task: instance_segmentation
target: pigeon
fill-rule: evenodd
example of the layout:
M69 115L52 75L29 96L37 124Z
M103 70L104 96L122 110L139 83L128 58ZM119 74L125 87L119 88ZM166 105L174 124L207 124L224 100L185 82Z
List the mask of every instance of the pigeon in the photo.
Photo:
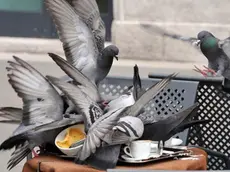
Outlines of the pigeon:
M103 104L104 100L102 99L97 86L88 78L76 68L72 65L67 62L67 61L63 59L59 56L51 53L49 53L50 56L55 62L69 77L73 79L74 80L70 83L72 84L74 84L70 86L76 87L81 90L86 98L95 103L100 108L104 109L104 106L99 105L102 104ZM86 116L84 123L88 125L85 125L85 130L87 133L89 126L90 126L94 123L96 119L100 117L101 116L97 116L101 113L97 113L95 117ZM48 79L53 83L52 81L56 79L50 76L47 76ZM107 98L106 102L108 103L110 101L115 101L113 100L108 100ZM60 88L59 85L53 84ZM81 112L81 108L77 110ZM120 98L117 100L119 101L122 99ZM70 95L66 94L67 97ZM113 104L115 103L111 103L111 105ZM62 88L61 91L63 91ZM72 102L74 101L72 100L71 100ZM104 98L106 97L105 95Z
M103 170L112 169L116 167L120 153L121 146L124 142L128 143L138 138L143 134L143 130L144 130L143 124L138 118L134 117L125 117L120 119L110 132L109 131L103 139L102 146L97 149L95 153L91 155L88 159L85 160L85 163L97 169ZM131 125L125 122L131 122ZM117 142L116 138L120 138ZM136 130L135 130L138 126L137 133ZM125 119L127 118L131 119L129 120ZM118 141L121 140L120 142Z
M132 142L134 140L139 139L142 135L144 131L144 125L142 121L137 117L130 116L126 116L121 118L120 118L118 122L117 123L108 134L106 134L102 140L109 145L114 145L128 143Z
M122 92L124 93L120 95L119 98L114 99L109 101L109 102L105 108L105 109L103 110L108 111L112 109L115 109L121 107L127 106L127 102L129 105L133 105L135 102L133 94L131 90L132 87L131 87L129 88L127 89L129 90Z
M144 25L140 25L149 31L155 31L159 33L164 36L167 36L171 38L184 41L190 43L200 51L201 51L208 61L208 67L204 66L205 70L202 70L195 66L195 71L201 73L204 77L210 76L214 76L218 77L222 76L227 79L229 80L230 78L230 37L229 37L225 39L221 40L217 38L211 33L208 31L201 31L197 34L197 38L189 37L185 37L181 35L170 33L167 32L155 26Z
M194 125L206 123L208 121L206 120L189 121L186 119L190 118L189 119L193 117L196 113L198 107L196 103L195 105L180 113L175 115L167 116L157 116L150 114L142 113L137 117L143 122L144 126L144 132L141 138L142 139L144 139L156 141L160 141L162 140L163 142L169 139L169 138L177 133L182 131ZM138 96L141 95L145 94L145 90L142 88L141 84L141 80L139 74L138 66L136 64L134 67L134 78L133 76L134 91L133 91L136 96L136 101L142 96Z
M108 169L113 169L116 167L119 157L120 153L121 145L110 145L102 147L102 146L98 148L96 152L89 157L89 158L84 161L85 163L85 164L89 165L94 168L105 171ZM76 159L75 162L78 162Z
M103 110L99 107L95 101L94 101L85 93L77 86L70 83L64 82L56 78L49 76L46 77L74 102L76 106L80 107L82 110L82 114L84 114L85 120L85 124L88 128L87 137L83 145L82 152L76 157L81 161L86 160L91 154L95 153L97 148L101 146L101 142L108 132L112 130L122 116L138 116L141 109L147 103L164 88L168 85L175 74L172 74L158 83L153 86L142 95L131 107L128 103L126 107L123 106L118 108L103 112ZM90 126L88 121L93 119L96 114L99 118ZM122 101L122 96L121 99Z
M0 123L14 123L18 124L20 123L22 119L22 115L23 113L22 109L18 108L10 107L3 107L1 108L0 109L0 117L2 117L6 119L4 120L0 120Z
M42 146L47 143L54 144L54 140L57 134L63 130L65 126L66 127L83 121L82 115L76 115L79 116L74 119L63 118L64 108L63 101L61 97L58 93L46 78L42 76L39 72L30 65L21 59L15 56L13 56L16 62L10 61L8 62L11 67L7 67L8 72L9 82L20 98L22 98L23 104L21 122L18 128L13 132L12 136L4 141L0 146L0 150L6 150L10 149L14 147L16 149L12 155L11 159L8 163L8 169L12 168L28 155L35 146ZM19 110L13 115L15 116L20 115Z
M70 83L67 83L60 80L56 78L49 76L46 77L55 85L65 93L75 104L77 106L82 110L82 113L85 119L84 120L85 127L89 129L86 130L87 136L87 137L85 141L84 142L82 150L79 156L79 161L83 161L89 157L92 153L95 153L97 147L100 147L101 143L101 139L109 132L119 119L118 117L121 113L126 107L121 107L117 109L113 109L109 111L105 111L105 114L103 111L98 105L98 104L91 99L90 98L86 93L82 92L80 88L77 86ZM95 120L95 116L99 116L97 120Z
M103 169L112 168L116 165L120 150L120 146L118 145L112 145L114 146L99 147L96 152L85 161L84 162L98 169ZM92 87L89 85L93 85L95 84L89 82L87 78L82 74L80 76L83 78L79 78L79 76L80 75L75 75L81 73L75 68L66 62L66 61L59 57L54 55L50 55L56 63L72 78L73 78L73 85L75 82L75 86L77 86L78 81L81 79L82 83L86 83L85 86ZM119 100L114 99L108 102L108 107L110 108L105 109L105 111L109 111L110 109L114 109L122 107L130 106L131 105L135 102L132 97L131 92L131 88L130 86L127 90L123 90L125 95L122 95L118 97L115 98ZM90 118L86 118L85 122L86 126L90 126L96 121L92 115ZM86 91L84 91L83 87L81 87L81 91L87 96L90 92ZM110 160L106 157L110 156L114 155L113 158L116 160ZM117 104L115 103L119 102L123 102L124 101L125 103ZM49 76L47 76L51 81L52 83L52 78L49 78ZM95 90L93 94L98 94ZM88 83L84 82L84 80L88 81ZM93 113L98 111L92 111ZM103 161L107 161L102 164ZM96 99L93 100L96 101ZM91 97L92 99L92 94ZM109 147L110 149L107 148Z
M173 114L169 116L161 116L156 119L156 121L151 124L146 124L144 130L144 132L141 138L141 139L145 139L155 141L163 141L163 143L169 139L174 135L185 130L186 129L194 125L204 124L210 121L208 120L192 120L192 119L197 113L198 108L197 103L177 114Z
M45 4L56 26L59 38L63 44L63 47L67 61L75 67L91 80L91 81L97 85L106 77L109 72L113 62L114 57L118 60L119 49L114 44L104 48L105 36L105 27L100 15L99 9L95 0L83 1L77 1L55 0L45 0Z
M170 83L171 79L176 76L176 74L172 74L167 77L159 82L155 84L146 91L143 90L145 89L140 88L143 94L136 94L139 95L139 96L135 103L125 109L122 116L119 121L118 121L116 126L114 126L112 131L109 131L114 134L109 134L106 136L102 139L110 145L115 144L121 144L125 143L130 142L141 137L143 133L144 129L144 125L142 121L138 117L143 111L144 106L151 100ZM135 74L133 78L134 82L133 82L135 86L135 81L138 77L140 81L137 64L134 68L134 74ZM107 138L108 135L110 139L108 142L108 137ZM134 95L135 91L133 91ZM131 97L134 98L134 96ZM140 82L138 83L141 84Z
M97 150L90 156L84 160L84 162L98 169L102 169L104 170L108 168L114 168L118 159L120 147L122 145L107 145L104 147L98 145ZM134 102L133 96L131 90L132 87L129 87L128 89L124 91L124 95L119 96L119 100L114 100L110 101L108 105L105 109L104 112L109 112L109 110L113 110L117 108L126 107L133 105L135 101ZM72 91L75 89L76 85L72 85L61 81L56 78L51 77L47 76L48 79L61 90L67 95L77 97L75 98L75 102L78 107L79 105L77 102L79 99L79 95L83 95L80 93L79 89L77 89L79 94L78 96L74 95L77 93ZM159 92L166 86L167 86L171 79L172 79L173 75L172 75L166 79L155 85L155 88L151 88L149 92L147 93L153 93L151 94L155 95ZM114 129L114 137L110 137L110 138L114 138L123 132L127 130L128 127L124 127L123 131L116 130L116 129L120 128L115 126L113 129ZM124 137L123 142L120 141L119 143L123 143L124 141L129 142L129 137L134 135L131 135ZM86 110L86 118L87 120L87 116L90 116L89 111L90 110ZM93 101L88 99L88 107L90 103L94 105ZM88 92L83 93L85 97L84 101L88 97L86 93ZM108 131L106 136L106 133L104 138L109 136L108 135L112 133ZM140 120L138 118L137 121L142 124ZM128 129L131 134L132 131L132 130ZM104 142L105 143L102 138L102 146ZM151 99L151 97L147 96L148 99ZM90 117L94 118L95 114ZM136 104L138 107L140 102ZM105 162L104 164L100 163L98 162ZM63 63L67 63L64 61L60 62ZM134 128L133 127L133 132L136 129ZM99 116L102 118L105 116ZM69 76L73 79L74 77ZM112 153L113 156L111 156L111 151ZM76 160L76 162L78 162L79 163L80 162ZM124 103L119 103L119 102L123 102ZM138 135L142 136L141 135L142 133ZM72 97L73 103L74 101ZM87 102L83 102L86 103L87 105ZM115 104L116 106L112 105ZM59 66L61 66L60 63ZM76 80L78 80L77 77ZM125 136L124 133L123 136ZM134 111L129 111L132 112ZM139 133L141 132L136 132ZM109 147L110 149L107 148Z
M115 127L114 125L113 130L111 130L104 138L104 143L108 142L107 143L108 145L104 147L101 147L85 161L95 168L103 170L110 169L114 168L116 166L120 152L119 150L121 149L121 144L126 143L126 144L134 140L139 138L143 134L144 128L143 122L139 119L139 115L138 117L129 116L125 116L121 118L120 118ZM135 74L133 79L134 80L136 80L136 76ZM134 72L135 73L135 69Z
M72 65L70 64L65 60L59 56L55 54L51 53L48 53L48 54L59 67L66 73L68 77L72 78L72 80L73 81L69 82L79 86L79 84L80 82L82 86L80 86L81 90L86 93L91 97L91 99L99 103L100 107L104 108L108 103L109 102L118 98L118 96L104 95L99 93L98 88L98 86L90 80L89 79L89 78ZM71 109L75 109L75 107L73 103L69 100L68 104L72 104ZM130 88L126 89L128 90L124 90L124 93L129 91ZM66 99L68 99L67 97Z

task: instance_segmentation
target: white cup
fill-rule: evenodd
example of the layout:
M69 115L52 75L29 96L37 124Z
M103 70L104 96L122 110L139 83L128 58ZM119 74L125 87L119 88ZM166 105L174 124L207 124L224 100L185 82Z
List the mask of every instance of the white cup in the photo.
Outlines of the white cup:
M149 158L151 151L151 141L147 140L137 140L139 141L135 141L131 142L129 146L124 147L124 150L125 154L126 154L131 157L137 159L145 159Z
M163 142L159 142L161 143L154 141L152 141L151 148L151 156L154 157L158 157L162 155L163 153Z

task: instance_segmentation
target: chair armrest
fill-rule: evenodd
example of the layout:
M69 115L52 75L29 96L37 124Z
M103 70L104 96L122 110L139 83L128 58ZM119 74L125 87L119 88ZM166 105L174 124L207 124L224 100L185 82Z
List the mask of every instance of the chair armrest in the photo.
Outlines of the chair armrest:
M226 165L226 170L229 170L230 168L230 158L224 154L220 152L211 150L210 149L199 146L196 146L192 145L192 147L198 148L204 150L206 152L208 153L206 154L213 156L218 157L224 160L224 161Z

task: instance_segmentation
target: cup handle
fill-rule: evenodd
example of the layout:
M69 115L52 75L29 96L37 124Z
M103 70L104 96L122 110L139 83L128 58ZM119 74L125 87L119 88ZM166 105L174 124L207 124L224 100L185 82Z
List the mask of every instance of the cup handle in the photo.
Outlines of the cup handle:
M130 147L129 146L125 146L124 149L125 154L131 157L133 157L131 153L130 152Z

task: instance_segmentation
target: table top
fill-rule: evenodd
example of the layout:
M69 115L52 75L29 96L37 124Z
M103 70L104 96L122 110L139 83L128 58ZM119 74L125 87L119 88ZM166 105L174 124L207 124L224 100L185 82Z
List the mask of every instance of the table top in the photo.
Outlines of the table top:
M161 162L157 162L145 164L137 165L132 164L125 166L118 166L115 168L122 169L132 169L153 170L206 170L207 168L207 156L206 152L200 149L196 148L192 148L190 149L194 152L192 157L182 158L178 160L169 160ZM46 172L78 172L103 172L100 170L94 169L88 166L78 165L72 162L63 160L55 157L47 156L40 156L30 160L25 163L23 168L23 172L33 172L37 170L38 164L40 162L42 162L40 166L41 170L41 171Z

